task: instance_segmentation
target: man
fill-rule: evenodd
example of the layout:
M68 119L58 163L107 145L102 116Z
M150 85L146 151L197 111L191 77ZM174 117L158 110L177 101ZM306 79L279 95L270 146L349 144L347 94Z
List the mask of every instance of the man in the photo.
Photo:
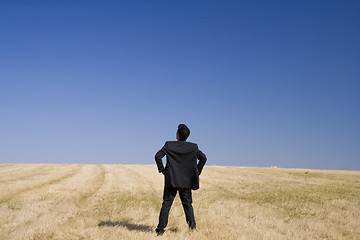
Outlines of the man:
M197 190L199 187L199 177L207 159L204 153L199 150L197 144L186 141L190 133L189 128L184 124L179 124L176 136L177 141L167 141L163 147L155 154L155 159L159 173L165 174L165 183L162 206L159 218L159 223L155 231L158 235L162 235L164 232L164 228L167 227L169 211L178 190L184 210L187 224L191 230L197 229L193 211L192 202L192 194L191 190ZM166 166L164 169L162 159L166 154Z

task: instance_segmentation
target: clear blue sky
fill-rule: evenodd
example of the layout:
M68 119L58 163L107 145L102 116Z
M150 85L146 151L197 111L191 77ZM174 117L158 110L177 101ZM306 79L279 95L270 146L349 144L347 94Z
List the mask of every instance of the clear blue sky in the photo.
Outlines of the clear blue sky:
M360 1L182 1L0 1L0 163L105 163L154 164L154 155L166 140L174 140L178 123L186 123L192 131L188 141L196 142L208 157L208 165L217 165L360 170Z

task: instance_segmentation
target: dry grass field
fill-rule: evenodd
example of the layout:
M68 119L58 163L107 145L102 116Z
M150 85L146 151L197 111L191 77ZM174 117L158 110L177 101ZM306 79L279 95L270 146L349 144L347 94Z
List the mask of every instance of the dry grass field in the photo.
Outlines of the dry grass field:
M200 177L200 189L193 192L194 208L198 230L194 232L188 231L178 195L170 212L169 224L164 235L159 237L154 233L162 200L163 178L154 165L82 165L28 164L0 164L0 239L360 239L360 172L352 171L332 171L268 168L226 167L205 166L203 173Z

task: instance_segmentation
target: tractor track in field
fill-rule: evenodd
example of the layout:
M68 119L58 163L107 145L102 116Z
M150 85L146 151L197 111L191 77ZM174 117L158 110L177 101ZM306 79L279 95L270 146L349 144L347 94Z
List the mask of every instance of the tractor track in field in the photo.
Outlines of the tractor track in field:
M80 204L80 205L97 194L103 186L105 181L106 171L103 165L97 165L97 166L100 171L100 172L97 178L97 182L95 183L93 187L90 188L90 191L88 191L82 194L79 200L78 204Z
M8 194L6 194L0 198L0 204L7 202L16 196L23 193L41 188L45 186L58 183L62 181L75 175L79 170L82 166L79 165L78 168L77 168L66 174L58 178L53 179L49 181L41 182L34 185L28 186L24 188L21 188L15 191Z
M42 226L46 225L54 229L59 226L70 221L75 217L85 213L92 204L93 198L103 186L106 173L103 165L78 165L76 169L72 169L66 174L59 178L22 189L15 192L2 198L0 202L8 201L22 193L21 201L24 206L28 206L25 211L19 212L20 216L16 217L12 222L16 222L13 227L14 230L8 233L7 237L11 239L16 237L19 234L24 235L26 234L30 236L35 234L39 230L37 226ZM35 205L28 205L31 198L38 198ZM10 221L8 224L11 225Z
M46 166L42 165L26 165L26 167L19 165L13 164L15 165L0 165L1 166L0 171L0 180L3 179L8 179L10 176L10 180L16 177L17 175L26 173L33 170L34 167L38 167L43 168Z
M2 179L0 179L0 184L5 183L19 181L31 179L31 178L36 177L42 176L50 173L48 172L50 171L54 171L55 169L55 167L50 165L40 165L40 166L34 169L30 168L25 169L21 172L17 173L15 177L9 179L8 176L13 175L15 171L19 171L19 169L16 169L6 174L2 174Z

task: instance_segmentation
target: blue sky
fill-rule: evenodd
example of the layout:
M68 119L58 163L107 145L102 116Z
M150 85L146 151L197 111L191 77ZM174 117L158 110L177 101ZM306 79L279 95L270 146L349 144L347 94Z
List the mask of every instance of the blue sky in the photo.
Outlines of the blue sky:
M178 123L186 123L192 131L188 141L196 142L208 157L208 165L216 165L360 170L360 14L360 1L0 1L0 163L98 163L153 164L156 151L161 148L166 140L174 140Z

